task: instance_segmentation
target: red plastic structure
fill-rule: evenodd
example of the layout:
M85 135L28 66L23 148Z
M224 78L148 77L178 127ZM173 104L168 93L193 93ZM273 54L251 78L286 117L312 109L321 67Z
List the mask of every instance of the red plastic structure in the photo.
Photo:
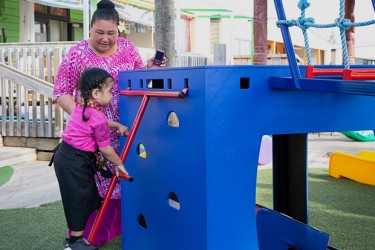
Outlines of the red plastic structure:
M315 69L313 65L307 65L306 68L306 78L314 78L315 76L328 75L341 75L343 76L343 80L375 80L375 69L370 69L362 68L356 69L324 68L316 68Z

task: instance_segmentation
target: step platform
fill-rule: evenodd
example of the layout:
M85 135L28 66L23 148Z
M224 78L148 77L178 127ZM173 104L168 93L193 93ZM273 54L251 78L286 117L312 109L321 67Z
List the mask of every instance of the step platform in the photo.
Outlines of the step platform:
M259 250L275 249L282 250L294 249L315 250L323 250L330 249L328 246L329 238L328 234L315 228L300 222L290 217L267 208L260 205L256 205L256 219L258 236Z

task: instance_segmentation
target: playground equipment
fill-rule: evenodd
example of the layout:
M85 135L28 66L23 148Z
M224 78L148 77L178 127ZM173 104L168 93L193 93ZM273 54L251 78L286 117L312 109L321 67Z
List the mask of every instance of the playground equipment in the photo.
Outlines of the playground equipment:
M344 135L349 138L357 141L370 142L375 141L374 133L371 129L371 131L350 131L340 132Z
M257 167L261 140L264 134L281 135L315 132L340 131L371 128L375 121L375 117L369 117L362 112L353 112L375 105L375 100L372 96L312 91L294 91L274 89L268 87L269 80L275 75L288 77L290 73L286 66L211 66L138 71L120 73L121 88L146 91L147 81L158 80L164 83L159 87L164 91L175 91L189 86L189 95L183 99L151 99L126 162L126 166L133 175L135 180L131 185L122 182L123 238L123 249L258 249L258 233L256 225L256 215L254 211ZM128 125L134 119L141 97L120 95L120 102L125 108L120 109L121 122ZM278 193L278 199L282 200L287 196L297 196L302 189L305 197L303 212L307 213L307 183L302 174L296 181L285 181L290 187L291 193L284 189L283 193ZM178 116L179 127L168 126L167 119L172 111ZM136 147L141 143L147 151L147 158L139 157ZM300 199L288 198L293 205L299 206ZM300 157L298 153L289 153L291 163L294 158ZM337 110L346 110L354 115L350 117ZM279 175L287 179L288 172L280 171ZM306 166L301 171L306 174ZM304 73L304 66L299 69Z
M372 129L375 117L366 115L368 108L375 106L375 86L364 77L355 80L345 79L340 76L333 76L325 79L320 76L306 77L306 67L297 65L281 0L274 0L278 15L289 61L289 68L285 66L220 66L177 68L157 70L141 70L130 72L120 72L120 118L122 124L130 124L144 105L141 96L154 91L172 93L187 88L190 95L183 99L171 98L152 98L143 114L142 124L133 138L136 145L130 146L125 164L136 180L130 186L121 181L122 191L123 249L266 249L263 244L265 233L259 226L275 223L278 228L291 228L301 234L291 235L280 233L275 235L275 249L286 249L296 247L303 249L326 249L329 235L312 230L308 225L307 201L307 133L316 132L361 130ZM273 165L274 189L274 209L299 220L301 227L293 220L278 213L263 213L264 209L256 211L255 198L257 167L262 136L273 134L275 154ZM137 149L140 144L147 152L147 157L142 157ZM341 69L340 66L332 67L321 66L321 70ZM357 66L352 68L356 72L365 68ZM375 72L375 68L369 67L366 72ZM178 122L171 122L173 113ZM273 215L279 219L270 220ZM304 235L303 240L297 235Z
M338 178L346 178L362 183L370 185L375 185L375 152L371 151L364 150L364 151L359 152L357 156L341 152L335 152L331 155L329 165L329 170L328 174L333 177Z
M260 165L265 165L271 162L272 160L272 137L267 135L264 135L262 138L260 148L258 163Z
M135 91L129 92L129 90L122 91L122 95L130 95L143 96L143 98L137 113L135 117L134 121L120 157L123 163L125 162L128 155L141 121L149 101L152 96L168 98L184 98L187 93L187 89L186 88L179 92L164 92L150 91L146 92L142 91ZM113 175L105 197L96 217L89 235L88 240L91 243L93 243L100 226L100 224L103 218L116 184L119 180L121 178L132 183L133 177L126 174L121 174L120 172L119 176ZM145 153L142 149L142 152L138 151L140 156L145 157Z
M323 232L291 218L259 205L256 206L257 225L259 249L330 249L326 247L329 239L329 235Z

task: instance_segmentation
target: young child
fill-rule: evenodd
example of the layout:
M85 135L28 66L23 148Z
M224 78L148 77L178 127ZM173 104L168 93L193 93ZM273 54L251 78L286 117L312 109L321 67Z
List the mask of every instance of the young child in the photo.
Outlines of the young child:
M99 149L103 156L117 166L116 171L117 176L119 171L128 174L121 159L110 145L110 133L108 120L99 107L109 105L112 95L112 90L114 83L112 76L105 70L98 68L88 68L82 72L78 85L80 93L80 99L72 112L62 136L62 141L54 156L54 166L60 189L65 216L71 234L64 249L69 250L82 249L93 250L98 248L90 245L83 237L83 231L91 213L100 207L101 201L95 182L94 177L97 170L96 163L96 156L95 152ZM125 134L129 134L127 127L117 123L111 122L110 124L117 127L118 132Z

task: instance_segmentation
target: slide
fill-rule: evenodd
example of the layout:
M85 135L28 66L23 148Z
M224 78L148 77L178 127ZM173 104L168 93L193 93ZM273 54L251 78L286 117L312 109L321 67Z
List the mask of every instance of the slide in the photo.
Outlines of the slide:
M357 155L353 155L341 152L335 152L331 155L329 165L329 169L328 174L333 177L338 178L346 178L365 184L371 185L375 185L375 152L371 151L363 150Z
M375 141L375 139L374 132L371 130L367 130L363 131L349 131L341 132L342 134L351 139L358 141L366 142L370 142Z

